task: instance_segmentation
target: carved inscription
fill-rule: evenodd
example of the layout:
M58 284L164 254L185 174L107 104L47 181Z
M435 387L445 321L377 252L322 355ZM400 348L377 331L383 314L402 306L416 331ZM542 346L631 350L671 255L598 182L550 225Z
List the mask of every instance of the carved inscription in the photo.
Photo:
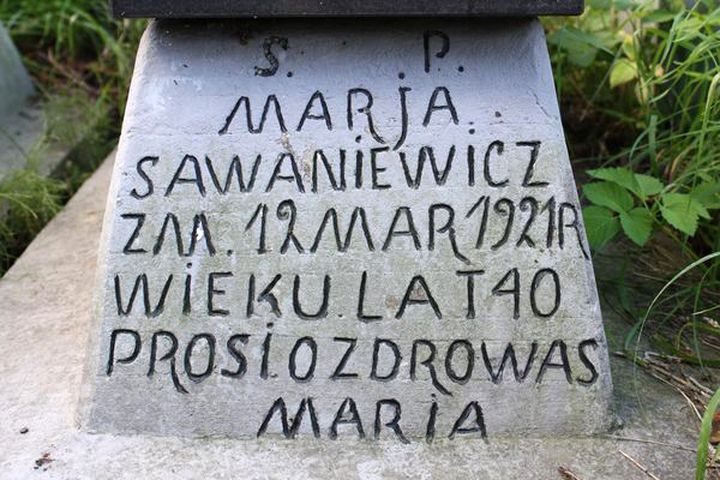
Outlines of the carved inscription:
M451 68L453 76L469 75L453 52L459 42L445 31L430 29L418 33L414 79L399 71L395 85L379 88L344 77L340 87L292 86L298 75L282 74L284 87L271 78L287 70L282 59L301 55L302 40L280 35L262 37L252 88L236 87L205 126L212 138L197 142L180 139L169 148L148 142L125 162L115 215L111 250L123 267L109 270L104 315L112 321L102 342L102 375L109 381L146 384L149 398L157 388L171 403L237 397L239 434L260 437L394 439L400 441L490 437L502 403L520 395L551 403L557 392L580 393L595 388L603 372L603 337L595 329L576 328L590 316L587 281L577 279L590 263L577 198L557 164L563 148L558 138L518 122L509 129L501 125L507 106L500 102L487 112L468 105L468 94L444 73Z

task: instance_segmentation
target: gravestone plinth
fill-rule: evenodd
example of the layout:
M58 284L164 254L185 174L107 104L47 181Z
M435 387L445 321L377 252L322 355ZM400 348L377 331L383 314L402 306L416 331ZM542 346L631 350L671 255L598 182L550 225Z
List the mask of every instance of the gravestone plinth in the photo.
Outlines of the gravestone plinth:
M606 430L610 422L611 380L599 304L575 186L564 140L542 27L536 20L480 21L331 21L311 23L286 20L270 22L154 22L147 30L139 52L113 177L101 246L98 302L83 425L93 432L204 436L314 438L394 438L399 441L590 434Z

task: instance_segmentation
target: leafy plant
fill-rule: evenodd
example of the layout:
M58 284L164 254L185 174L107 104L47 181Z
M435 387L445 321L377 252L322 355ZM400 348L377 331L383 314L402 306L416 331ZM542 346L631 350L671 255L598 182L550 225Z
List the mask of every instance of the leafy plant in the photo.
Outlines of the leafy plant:
M592 177L601 181L586 184L583 188L584 197L592 204L583 208L583 213L590 243L594 248L602 248L622 231L627 237L639 246L644 246L650 238L654 230L668 225L684 235L693 236L697 230L699 221L712 219L709 211L720 209L720 183L714 180L699 184L687 193L674 192L658 178L645 174L635 173L627 167L615 167L590 170L586 172Z
M591 0L585 13L577 19L548 22L549 38L558 87L565 99L565 112L579 118L568 123L573 126L591 123L591 131L569 131L571 147L591 152L592 162L599 167L586 172L596 181L584 186L583 192L590 205L583 210L590 241L595 248L601 248L621 232L639 246L645 245L655 232L661 231L679 243L683 252L693 259L720 248L720 224L717 212L720 202L720 151L713 146L720 144L720 75L720 5L708 0L701 0L688 7L680 0L662 1L660 10L654 0Z
M29 168L15 171L0 183L0 250L0 276L9 267L26 246L52 217L61 209L67 191L64 183L38 174L34 169Z

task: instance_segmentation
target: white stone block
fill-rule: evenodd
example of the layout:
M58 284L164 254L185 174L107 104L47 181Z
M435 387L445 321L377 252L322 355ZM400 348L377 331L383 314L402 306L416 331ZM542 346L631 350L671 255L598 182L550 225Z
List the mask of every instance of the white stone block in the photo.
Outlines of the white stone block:
M611 381L599 303L577 195L564 139L543 32L538 21L392 21L152 23L139 52L111 188L101 245L97 309L82 425L89 431L193 436L333 438L347 437L419 439L581 435L602 432L610 426Z

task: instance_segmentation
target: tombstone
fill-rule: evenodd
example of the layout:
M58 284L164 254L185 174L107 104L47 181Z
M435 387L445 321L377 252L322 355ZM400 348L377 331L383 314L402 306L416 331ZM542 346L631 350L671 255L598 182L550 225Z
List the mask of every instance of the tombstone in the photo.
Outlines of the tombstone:
M252 438L367 438L403 442L477 438L587 435L605 431L612 422L610 369L593 270L566 146L542 27L536 19L409 19L373 18L152 21L141 43L116 160L101 244L96 323L93 333L82 426L92 432ZM305 13L292 9L290 2L203 2L155 2L118 1L114 10L124 15L210 16L281 15L322 15L311 2L299 2ZM501 11L526 15L577 12L578 2L486 2L470 13L481 16ZM330 11L355 15L421 13L433 2L400 2L388 12L371 2L326 2ZM463 14L458 2L444 2L453 14Z
M0 22L0 180L4 179L11 170L22 167L26 164L28 153L43 131L43 124L40 113L30 100L34 93L32 82L22 63L17 50L4 26Z

